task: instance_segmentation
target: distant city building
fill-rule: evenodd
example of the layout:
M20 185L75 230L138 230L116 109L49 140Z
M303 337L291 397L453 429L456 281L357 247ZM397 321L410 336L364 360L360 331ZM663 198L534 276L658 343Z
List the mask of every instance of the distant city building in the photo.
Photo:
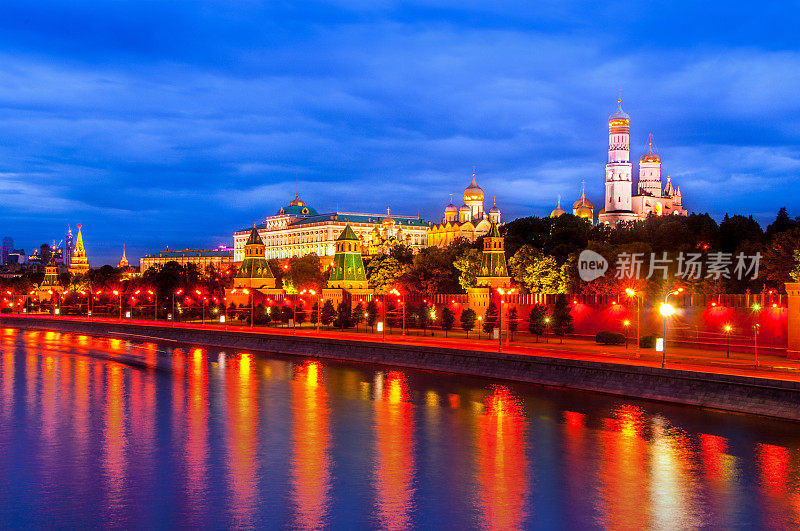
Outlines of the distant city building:
M2 265L9 265L9 255L13 250L13 238L9 237L4 237L2 245Z
M126 251L125 244L123 244L123 251L122 256L119 262L117 267L120 268L127 268L129 267L129 263L126 256Z
M68 230L65 236L64 243L64 264L68 269L71 265L72 259L74 251L75 243L73 235L70 226L68 226Z
M332 259L336 248L335 242L348 223L358 239L363 254L376 254L384 252L393 245L404 244L417 251L427 245L427 236L428 224L420 217L391 216L388 210L386 215L336 212L320 214L313 208L305 204L297 195L286 207L281 208L275 215L269 216L261 223L256 225L256 229L265 245L265 259L285 259L314 253L323 258ZM234 260L238 263L245 258L245 246L252 229L248 228L234 232Z
M609 135L608 162L606 166L605 206L599 213L598 222L614 224L621 222L646 219L650 214L659 216L668 214L687 215L682 205L682 194L680 188L674 186L668 174L666 185L662 189L661 172L661 158L653 149L651 134L648 151L639 160L638 194L633 195L632 174L632 164L630 158L630 116L622 110L620 97L617 111L609 117Z
M428 230L428 245L442 247L446 247L454 240L462 237L472 242L489 232L492 223L500 225L500 217L501 213L495 202L487 214L484 210L484 191L477 185L474 169L471 182L463 193L463 204L460 208L455 205L451 194L450 204L445 207L442 221L438 224L431 226Z
M17 249L10 252L7 257L7 261L6 265L13 266L18 266L23 265L27 262L24 249Z
M74 275L78 275L85 274L89 269L88 260L86 256L86 252L84 246L82 234L82 225L78 224L78 232L71 261L70 260L69 272Z
M209 265L213 267L217 270L224 270L230 267L233 263L233 258L234 250L222 244L218 248L210 250L191 249L177 250L170 250L169 247L165 250L153 255L146 255L140 259L140 270L142 274L152 267L162 267L168 262L173 261L185 267L189 264L195 264L200 271L204 271Z

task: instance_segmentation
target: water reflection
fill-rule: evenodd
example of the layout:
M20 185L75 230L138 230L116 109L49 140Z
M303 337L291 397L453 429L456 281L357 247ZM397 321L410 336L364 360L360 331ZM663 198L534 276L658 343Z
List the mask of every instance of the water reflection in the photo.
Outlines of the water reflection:
M377 494L377 519L382 529L404 529L409 527L413 503L414 490L413 415L412 405L409 400L406 376L399 371L391 371L383 377L382 373L377 374L375 388L379 398L375 403L376 452L375 479Z
M497 387L486 400L485 411L480 417L478 424L478 498L481 508L482 527L488 529L516 529L521 528L528 512L525 502L528 488L527 465L525 450L525 420L518 402L505 387Z
M291 383L292 395L293 427L292 489L295 508L295 525L302 529L321 529L324 525L329 508L330 471L329 452L329 414L327 402L327 393L322 380L322 369L319 362L308 362L297 368Z
M522 385L494 386L490 381L408 370L387 372L376 366L300 360L283 357L45 332L5 331L0 334L0 521L5 527L270 528L384 528L431 527L509 529L541 526L551 528L797 528L800 524L800 432L798 424Z

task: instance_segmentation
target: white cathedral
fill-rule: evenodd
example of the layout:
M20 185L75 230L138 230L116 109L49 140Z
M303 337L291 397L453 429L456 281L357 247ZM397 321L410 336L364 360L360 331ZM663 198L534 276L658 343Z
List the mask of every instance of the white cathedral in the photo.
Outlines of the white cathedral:
M668 174L666 185L662 185L661 174L661 160L659 155L653 151L651 134L648 150L639 160L638 194L633 195L632 172L632 164L630 158L630 116L622 110L620 98L617 111L609 117L609 135L608 162L606 166L605 204L598 216L598 222L613 224L629 221L642 220L651 215L659 216L668 214L687 215L687 211L683 209L681 190L673 185Z

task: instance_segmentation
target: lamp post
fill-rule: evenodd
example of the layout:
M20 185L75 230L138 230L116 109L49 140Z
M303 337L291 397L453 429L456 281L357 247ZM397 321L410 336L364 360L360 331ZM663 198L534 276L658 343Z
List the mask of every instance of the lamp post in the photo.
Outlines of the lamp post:
M204 325L205 323L205 309L206 303L208 299L198 290L195 290L195 294L201 299L201 324Z
M401 294L395 287L389 293L393 294L399 297L402 296L401 308L402 316L402 334L400 335L406 336L406 322L405 315L406 313L405 294ZM397 302L400 302L399 298Z
M732 326L730 324L726 324L724 328L726 335L727 350L726 355L727 358L730 358L730 335L732 330Z
M758 369L759 368L758 353L758 347L757 340L760 327L758 320L758 313L761 309L761 307L757 302L753 306L754 323L753 327L754 331L754 348L755 368Z
M483 318L482 316L478 316L478 338L480 341L480 337L482 328L482 322Z
M660 306L659 311L663 318L663 326L664 330L663 337L662 360L662 369L665 368L667 336L667 318L673 315L676 311L674 306L668 303L669 297L683 292L683 288L679 288L679 289L669 292L665 295L664 301Z
M625 333L625 345L626 351L628 348L628 330L630 325L630 321L626 319L623 322L624 329Z
M176 317L175 304L175 296L177 295L181 295L183 292L182 288L172 293L172 306L173 310L172 315L172 328L174 328L175 324Z
M246 288L242 288L240 291L247 295L250 303L250 326L252 329L253 325L253 299L251 291ZM231 292L232 293L236 293L238 289L234 288Z
M546 343L549 343L549 329L550 317L545 317L546 335Z
M640 339L641 335L640 330L640 320L641 300L638 293L634 289L630 288L626 288L625 292L629 298L632 297L636 297L637 307L637 322L636 333L637 331L636 340L636 353L637 359L640 355ZM627 348L627 336L626 338L626 350Z
M116 296L118 296L119 314L119 318L121 321L122 317L122 303L121 305L122 298L122 294L121 289L117 290L113 290L112 293Z
M502 352L502 329L504 309L506 305L506 301L504 296L512 294L515 290L514 288L510 289L507 291L502 288L497 288L497 291L500 296L500 305L498 329L498 352ZM506 346L508 346L510 337L508 318L506 314L506 326L507 330L506 337Z

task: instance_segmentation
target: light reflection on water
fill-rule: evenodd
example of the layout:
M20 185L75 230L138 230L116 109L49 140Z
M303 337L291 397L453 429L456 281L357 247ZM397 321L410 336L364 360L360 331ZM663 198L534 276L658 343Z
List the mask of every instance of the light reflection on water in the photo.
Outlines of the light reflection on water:
M796 528L800 523L800 424L553 389L432 373L209 349L46 332L19 332L4 328L0 335L0 523L4 527L199 527L386 528L433 527L503 529L542 527L640 529L644 528L741 527Z

